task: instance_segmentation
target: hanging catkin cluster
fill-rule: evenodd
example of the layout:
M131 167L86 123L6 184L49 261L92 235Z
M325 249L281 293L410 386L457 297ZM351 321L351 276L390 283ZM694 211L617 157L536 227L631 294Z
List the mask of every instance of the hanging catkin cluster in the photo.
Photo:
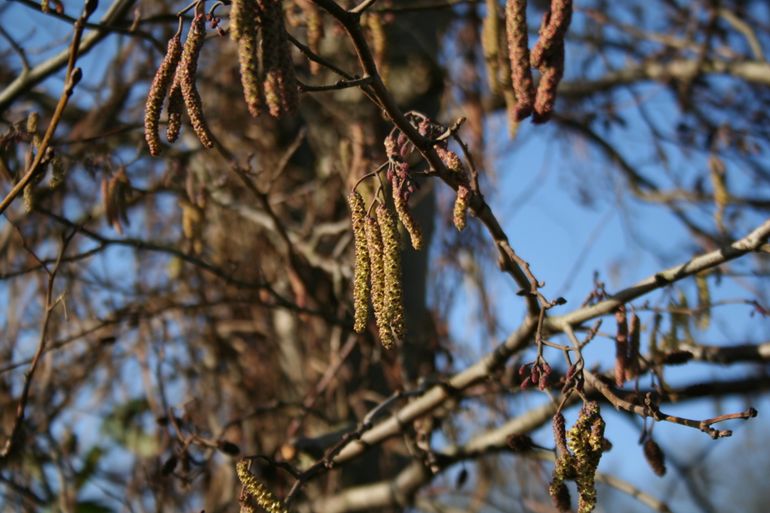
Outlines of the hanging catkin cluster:
M571 20L572 10L572 0L551 0L550 10L545 13L540 27L538 40L530 55L528 43L526 12L526 0L506 0L506 27L512 86L516 98L512 119L519 121L531 115L534 123L543 123L549 120L553 112L558 85L564 73L565 36ZM540 73L540 80L535 91L532 76L531 68L537 69Z
M356 191L349 193L348 200L351 210L355 249L354 290L354 330L359 333L365 330L368 317L368 303L371 299L380 340L385 348L390 348L404 336L404 321L403 292L401 278L401 257L400 236L394 215L386 205L380 204L375 211L376 216L367 215L363 199Z
M251 115L255 117L260 114L262 99L262 85L259 74L258 39L258 24L260 12L256 0L233 0L230 15L230 37L237 42L241 79L245 100Z
M582 406L576 424L566 433L564 419L560 413L554 417L553 427L557 450L557 457L552 480L549 487L549 492L556 507L563 512L570 511L570 499L565 480L575 479L578 491L578 513L590 513L596 505L595 475L602 452L605 423L600 414L599 405L594 401L589 401Z
M289 513L289 511L283 503L273 495L271 491L264 486L249 470L249 465L248 460L240 460L236 466L236 471L239 479L244 489L242 500L248 509L249 507L247 501L251 498L260 508L269 513Z
M177 139L180 131L182 112L186 110L193 129L203 146L209 148L214 146L213 138L203 113L201 99L196 86L196 77L198 60L204 41L206 32L203 1L196 6L196 13L184 44L181 43L181 29L169 41L166 53L153 79L145 106L145 137L151 155L155 156L160 153L159 122L164 99L168 96L167 113L168 111L167 139L171 144Z

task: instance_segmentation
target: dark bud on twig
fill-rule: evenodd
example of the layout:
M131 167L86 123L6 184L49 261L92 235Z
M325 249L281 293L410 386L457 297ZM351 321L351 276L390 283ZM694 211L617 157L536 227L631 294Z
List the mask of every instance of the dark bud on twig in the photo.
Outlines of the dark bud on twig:
M240 452L240 448L235 444L231 442L224 440L218 441L217 447L220 451L228 455L233 456L237 456Z
M166 476L170 475L175 469L178 463L178 459L176 455L172 455L164 462L161 468L161 475Z
M95 11L98 7L98 0L85 0L84 4L84 8L82 17L85 19L89 18Z

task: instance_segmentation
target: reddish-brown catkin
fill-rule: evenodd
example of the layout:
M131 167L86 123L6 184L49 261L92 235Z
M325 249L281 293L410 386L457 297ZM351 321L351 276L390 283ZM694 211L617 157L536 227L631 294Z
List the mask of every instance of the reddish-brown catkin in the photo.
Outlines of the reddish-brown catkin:
M265 74L264 87L265 101L272 116L279 117L296 109L299 100L297 84L285 27L281 0L257 0L262 13L262 51Z
M400 236L395 219L390 210L382 204L377 207L377 220L381 230L383 246L384 288L384 312L387 325L379 330L390 330L397 341L403 339L404 333L404 318L403 295L401 276L401 257Z
M625 376L626 380L630 380L637 377L639 370L640 342L640 336L641 326L640 319L637 314L632 314L629 330L628 363Z
M354 330L360 334L365 330L368 317L368 305L370 293L370 258L367 246L366 219L366 214L364 200L358 192L352 191L348 197L351 212L354 240L355 262L353 286L354 298Z
M572 0L552 0L549 12L545 14L540 28L538 41L534 46L531 53L531 67L540 68L545 62L549 54L555 49L558 44L563 44L565 36L570 24L572 15Z
M625 376L628 364L628 328L625 305L620 305L616 311L615 315L617 326L615 341L616 356L615 363L615 382L618 387L622 387L625 381Z
M175 80L179 82L184 103L194 131L204 147L209 148L214 147L213 137L209 129L202 110L202 102L195 83L198 59L205 39L205 15L196 13L183 48L181 60L177 70Z
M532 113L534 94L534 87L530 65L530 61L526 15L526 0L506 0L506 24L508 43L508 54L511 65L513 87L516 97L516 119L519 121L527 117Z
M144 124L146 141L151 155L155 156L159 155L161 146L159 132L159 121L163 102L172 84L175 72L180 60L182 52L181 34L179 32L169 40L166 53L153 79L146 102Z
M395 178L392 184L392 195L397 215L401 223L409 234L412 247L418 251L422 249L423 245L423 239L422 232L420 228L409 209L407 202L397 187Z
M538 124L547 122L551 117L553 113L558 87L564 72L564 44L563 41L556 44L546 59L544 64L540 67L541 77L537 90L535 101L533 117L533 122Z
M262 84L259 73L258 35L259 8L256 0L233 0L230 15L230 34L232 39L237 42L242 86L244 91L244 97L250 114L255 117L259 116L261 108Z
M167 105L167 112L168 116L166 132L166 137L169 143L174 143L178 138L180 133L182 120L182 115L184 111L184 99L182 95L181 86L175 76L170 90Z
M659 446L652 438L648 438L644 444L643 448L645 457L648 463L656 475L662 476L666 473L665 460L664 454Z

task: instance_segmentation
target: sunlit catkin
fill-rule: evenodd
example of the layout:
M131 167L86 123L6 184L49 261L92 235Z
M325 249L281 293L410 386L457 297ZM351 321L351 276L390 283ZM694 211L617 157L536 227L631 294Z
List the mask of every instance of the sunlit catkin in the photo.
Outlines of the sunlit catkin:
M557 46L564 43L564 38L571 22L572 12L572 0L552 0L549 12L544 17L540 27L538 40L534 46L531 53L530 59L532 67L539 68L544 64L548 56L555 50Z
M557 43L540 68L541 74L541 78L537 89L534 107L533 123L546 123L552 116L556 99L558 86L564 73L564 41Z
M387 319L385 313L385 272L383 258L384 251L382 237L379 224L375 218L367 216L365 222L365 228L367 240L367 251L369 256L370 266L371 298L377 326L381 342L385 348L389 348L393 346L394 342L393 335L387 328Z
M453 210L453 221L454 225L458 231L462 231L465 228L467 220L468 201L470 194L470 190L464 186L460 185L458 188Z
M237 42L242 86L244 91L244 97L249 111L252 116L256 117L260 114L262 91L262 82L259 75L258 37L258 29L257 25L259 10L256 0L233 0L230 15L230 37Z
M508 54L511 66L513 87L516 97L516 112L515 117L519 121L529 116L533 109L534 87L530 65L530 61L526 15L527 0L506 0L506 25L508 44Z
M377 219L381 230L383 246L384 288L384 314L387 325L381 328L381 332L390 330L397 341L404 337L404 318L403 295L401 276L401 256L400 237L395 218L390 210L382 204L377 207Z
M498 4L498 0L486 0L486 15L483 21L482 32L482 46L485 62L488 82L490 90L494 94L498 94L501 92L499 76L499 45L500 31L498 13L497 8Z
M159 155L161 146L159 132L159 123L163 102L172 84L182 53L181 33L177 33L169 40L166 53L153 79L146 102L144 123L145 137L151 155L155 156Z
M244 488L245 493L249 496L264 510L269 513L289 513L289 511L283 503L273 495L271 491L264 486L248 469L249 464L247 460L242 460L236 464L237 475Z
M410 211L406 200L398 189L394 181L392 191L392 195L397 215L401 223L404 227L409 235L412 247L418 251L422 249L423 245L423 236L420 228Z
M262 48L263 64L265 72L264 87L265 102L272 116L279 117L296 109L299 100L297 84L284 22L282 4L281 0L257 0L262 12Z
M366 214L364 201L359 193L353 191L348 194L348 200L351 212L354 241L355 261L353 285L354 305L354 330L360 334L365 330L368 318L368 305L370 293L370 258L367 245L366 222Z
M180 62L176 74L176 79L180 86L183 99L193 130L204 147L211 149L214 145L213 139L202 111L202 102L195 83L198 59L205 39L205 15L198 13L194 18L184 45Z

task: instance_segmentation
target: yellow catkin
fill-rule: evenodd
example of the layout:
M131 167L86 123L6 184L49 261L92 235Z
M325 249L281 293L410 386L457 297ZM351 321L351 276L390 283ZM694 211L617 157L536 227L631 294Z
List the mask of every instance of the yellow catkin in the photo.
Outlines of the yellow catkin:
M245 493L250 497L264 510L269 513L289 513L289 511L283 503L273 495L274 494L252 474L250 472L248 468L249 465L248 460L240 460L236 466L236 471L239 479L244 488Z
M244 91L244 97L251 115L255 117L259 116L261 108L262 84L259 73L258 38L258 30L257 25L259 10L256 0L233 0L230 15L230 37L237 42L242 86Z
M377 67L383 80L387 82L389 71L387 64L387 38L381 14L373 12L367 12L365 22L371 36L373 56Z
M405 199L395 185L392 188L392 195L397 215L401 223L409 234L412 247L418 251L422 249L423 245L423 236L420 228L412 214Z
M175 77L179 84L184 102L193 130L204 147L209 148L214 147L213 137L209 129L202 110L202 102L195 83L198 59L205 39L205 15L198 13L194 18L184 45L180 62Z
M401 276L401 256L400 237L395 218L389 208L381 204L377 209L377 219L381 230L383 246L384 288L384 311L387 324L380 331L391 331L396 340L402 340L404 335L404 318L403 295Z
M385 313L385 273L383 259L384 248L379 224L375 218L367 216L365 223L365 227L367 239L367 246L370 264L371 299L375 316L375 319L380 337L381 342L385 348L389 348L393 346L394 342L393 335L387 328L387 319Z
M575 425L567 432L568 445L574 455L575 475L575 480L578 490L578 513L590 513L596 507L596 498L595 475L602 452L602 445L604 430L604 422L601 417L598 404L592 400L583 405Z
M359 193L352 191L348 197L351 213L354 239L355 263L353 284L354 302L354 330L360 334L365 330L368 318L368 305L370 293L370 258L367 245L366 220L365 202Z
M515 119L519 121L527 117L532 113L534 96L534 85L530 65L530 59L528 45L528 32L526 17L527 0L506 0L506 30L508 42L508 54L512 71L511 78L516 99Z
M280 0L257 0L262 11L262 47L263 63L265 72L264 89L265 101L272 116L279 117L295 110L299 101L298 90L283 15L282 4Z
M486 0L486 15L483 22L482 31L482 45L486 68L488 82L490 90L493 94L500 94L501 90L499 76L499 41L500 31L498 14L497 10L498 0Z
M155 156L159 155L161 146L159 132L159 121L163 102L172 84L177 67L181 58L182 50L181 35L178 33L169 40L166 53L154 76L147 98L145 108L144 129L146 141L151 155Z
M461 231L465 228L467 220L468 200L471 192L466 187L461 185L457 188L457 193L453 211L453 222L457 230Z
M324 35L323 20L319 9L311 0L300 0L298 4L302 10L305 18L307 45L310 50L316 54L320 54L320 43ZM318 74L321 69L321 65L317 62L313 61L309 61L309 68L312 75Z

